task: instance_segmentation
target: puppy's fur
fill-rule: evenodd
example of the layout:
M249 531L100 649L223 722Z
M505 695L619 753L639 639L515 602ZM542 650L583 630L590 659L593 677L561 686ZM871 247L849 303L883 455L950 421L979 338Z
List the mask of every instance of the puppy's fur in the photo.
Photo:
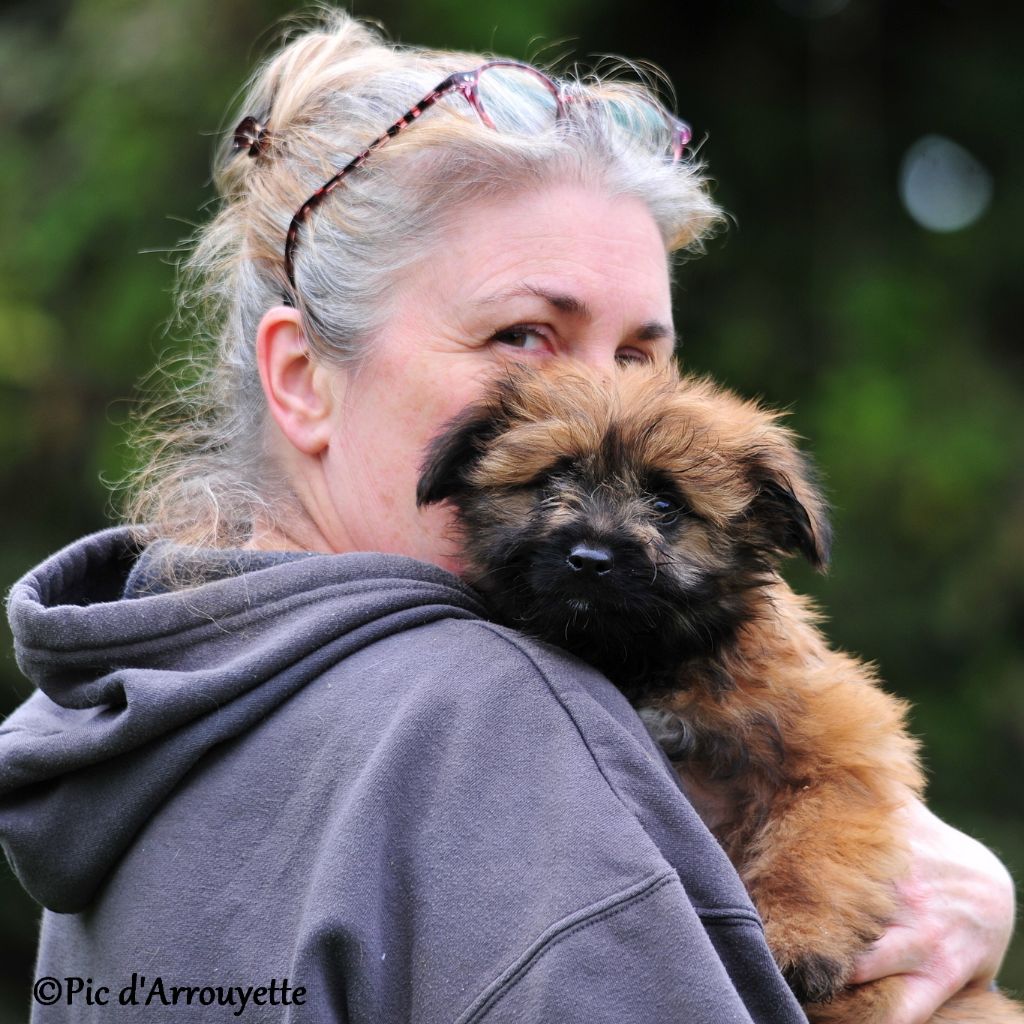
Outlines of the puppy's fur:
M776 415L704 381L641 367L624 369L611 380L575 365L511 369L485 398L450 424L429 449L417 497L421 504L450 500L457 513L467 574L501 621L571 651L598 667L637 704L677 765L688 792L736 866L764 920L767 938L779 965L814 1021L864 1024L885 1021L902 982L899 978L848 988L853 963L894 916L894 881L904 873L908 856L897 828L899 806L924 788L915 743L905 730L906 704L882 691L870 667L827 646L808 601L793 593L777 574L781 557L799 553L820 569L827 562L830 536L825 507L806 462ZM934 1020L948 1022L1024 1022L1024 1011L997 992L975 992L954 998Z

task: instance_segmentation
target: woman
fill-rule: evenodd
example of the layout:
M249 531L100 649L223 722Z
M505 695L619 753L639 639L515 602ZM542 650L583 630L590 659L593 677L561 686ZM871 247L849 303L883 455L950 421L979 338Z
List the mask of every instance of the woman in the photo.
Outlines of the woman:
M159 1005L176 1019L431 1020L799 1021L803 1016L771 961L747 897L623 697L589 668L487 622L475 596L457 581L458 557L445 512L415 510L415 482L424 444L509 359L577 358L610 369L623 360L670 360L673 348L669 253L697 245L718 219L695 167L680 159L689 131L642 89L610 84L563 88L531 68L472 56L392 48L345 14L295 39L255 76L218 170L224 209L199 237L186 304L213 342L200 389L183 392L183 417L165 432L138 487L131 520L149 528L106 531L67 548L16 585L9 604L21 667L41 688L0 731L0 835L17 874L45 911L34 1005L38 1020L80 1019L106 1002L148 1020ZM961 985L990 983L1009 939L1013 888L991 854L913 805L905 813L919 855L904 892L906 912L858 968L858 981L899 973L909 976L899 1021L922 1021Z

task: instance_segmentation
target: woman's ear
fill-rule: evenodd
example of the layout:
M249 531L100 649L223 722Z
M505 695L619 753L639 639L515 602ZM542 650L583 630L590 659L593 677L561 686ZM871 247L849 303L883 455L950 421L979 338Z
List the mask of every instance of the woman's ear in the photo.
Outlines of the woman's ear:
M283 435L297 450L310 455L319 454L328 444L333 423L333 413L337 400L331 376L309 349L302 329L301 316L295 308L277 305L264 313L257 332L256 347L257 365L270 413Z

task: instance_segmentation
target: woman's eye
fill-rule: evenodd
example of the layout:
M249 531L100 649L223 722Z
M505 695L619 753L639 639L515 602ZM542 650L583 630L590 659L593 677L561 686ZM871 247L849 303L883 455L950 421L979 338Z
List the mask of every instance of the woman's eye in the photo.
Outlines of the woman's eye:
M526 325L516 325L496 332L491 336L491 341L510 346L525 351L546 351L550 346L547 336L539 329Z
M652 363L653 359L650 353L646 351L638 349L622 349L617 352L615 357L618 364L643 364Z

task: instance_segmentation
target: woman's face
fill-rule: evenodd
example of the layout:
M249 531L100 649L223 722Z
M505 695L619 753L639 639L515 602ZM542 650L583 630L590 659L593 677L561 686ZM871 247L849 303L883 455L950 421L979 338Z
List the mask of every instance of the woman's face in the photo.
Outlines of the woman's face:
M320 531L334 551L374 550L405 554L458 572L459 566L449 511L443 507L416 508L415 491L425 447L443 425L477 397L506 360L542 361L568 357L612 371L620 361L637 360L669 361L674 345L668 266L664 243L644 203L632 198L613 199L588 188L567 185L467 209L447 231L434 254L407 275L397 295L394 314L357 368L337 370L338 405L332 417L330 440L321 457L322 491L314 513Z

